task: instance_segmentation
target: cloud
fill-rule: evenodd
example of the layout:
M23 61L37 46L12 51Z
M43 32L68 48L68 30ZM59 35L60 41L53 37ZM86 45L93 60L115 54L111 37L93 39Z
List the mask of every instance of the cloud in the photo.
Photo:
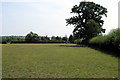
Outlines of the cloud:
M9 33L14 32L16 35L18 32L20 33L19 31L20 29L22 33L20 34L18 35L23 35L29 30L33 30L42 35L48 34L52 35L53 34L59 35L63 35L67 34L68 35L73 32L71 31L75 28L71 26L67 26L66 28L66 23L65 19L69 18L73 16L73 14L70 14L71 10L71 9L74 5L79 4L80 1L84 1L83 0L77 1L79 0L0 0L3 2L10 2L10 4L14 4L13 7L10 5L6 5L6 10L4 14L4 16L6 16L4 20L6 27L5 31L6 31L7 34L11 34ZM112 0L108 1L109 0L90 0L93 1L96 3L106 7L107 9L108 7L108 16L107 18L103 18L105 21L104 28L106 28L108 33L109 32L111 28L112 29L116 27L117 27L117 20L118 15L117 10L118 10L117 5L117 0L116 1ZM11 26L16 28L17 29L13 31L13 29L9 28L7 28ZM22 32L22 27L25 30L23 31ZM16 22L16 23L14 22L15 20ZM56 33L51 33L54 32ZM17 2L15 3L13 2ZM15 25L17 26L14 26ZM17 30L18 28L18 31ZM48 31L45 31L46 30ZM44 31L46 32L43 32Z

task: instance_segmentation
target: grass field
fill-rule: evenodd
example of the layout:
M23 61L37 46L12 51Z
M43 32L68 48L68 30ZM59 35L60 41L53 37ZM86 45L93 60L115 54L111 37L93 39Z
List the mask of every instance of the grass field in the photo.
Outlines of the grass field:
M2 77L5 78L113 78L118 77L118 60L117 58L110 55L104 54L102 52L86 47L70 47L58 46L61 45L72 45L70 44L6 44L2 45L2 47L3 52L2 53Z

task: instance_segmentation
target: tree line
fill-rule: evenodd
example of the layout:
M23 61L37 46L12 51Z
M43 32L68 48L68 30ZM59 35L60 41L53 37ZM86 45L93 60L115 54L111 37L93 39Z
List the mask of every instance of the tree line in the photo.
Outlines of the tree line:
M113 47L119 49L120 47L120 39L119 34L120 36L119 29L114 30L107 35L104 35L103 37L102 33L105 33L106 29L102 28L104 23L103 16L107 17L107 8L104 7L99 4L92 2L83 1L78 4L80 5L76 5L72 8L70 13L74 14L75 15L67 19L66 20L66 24L69 25L74 25L73 35L72 33L68 38L67 36L63 37L58 36L54 37L56 36L49 37L45 36L38 36L38 34L31 32L29 33L25 36L20 38L16 37L16 39L12 39L14 38L10 36L8 37L0 39L4 42L19 43L25 43L23 42L32 43L69 43L67 42L72 43L78 44L91 45L101 47L106 47L108 46Z
M54 36L50 37L46 36L40 36L36 33L31 32L29 33L25 36L1 36L0 39L0 43L6 44L7 43L68 43L69 42L69 38L66 36L63 37L59 36Z
M107 17L107 9L104 7L100 5L93 2L91 2L83 1L79 3L79 5L72 6L74 7L72 8L70 13L74 14L75 15L67 19L66 20L67 25L74 25L75 29L74 27L73 33L70 37L69 41L73 43L75 42L78 43L76 42L81 41L85 43L83 44L88 44L90 39L93 37L95 37L101 35L103 34L101 33L105 33L105 29L102 28L104 23L104 20L102 18L103 16ZM27 36L26 34L25 41L28 42L37 42L41 41L41 40L37 34L35 33L30 32ZM68 40L65 36L64 39L61 39L62 41L67 42ZM49 40L43 40L46 41L51 41ZM67 40L64 40L65 39Z

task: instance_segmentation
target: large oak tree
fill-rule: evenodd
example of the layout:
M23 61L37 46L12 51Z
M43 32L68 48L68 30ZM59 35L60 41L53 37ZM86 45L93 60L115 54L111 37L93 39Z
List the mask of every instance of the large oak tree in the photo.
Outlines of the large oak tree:
M67 25L71 24L75 26L73 27L75 27L73 31L73 35L77 38L90 39L92 37L94 37L100 34L105 32L105 28L104 30L102 27L104 23L104 21L102 19L103 16L106 16L107 18L107 9L104 7L100 5L93 2L87 2L83 1L82 3L81 1L79 5L72 6L74 7L70 10L73 12L70 12L75 14L76 15L72 17L67 19L66 20Z

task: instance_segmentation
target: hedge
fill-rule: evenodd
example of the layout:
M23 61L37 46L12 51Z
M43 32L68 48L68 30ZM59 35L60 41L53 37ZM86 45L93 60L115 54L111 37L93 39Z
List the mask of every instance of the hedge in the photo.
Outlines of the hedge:
M43 40L35 42L28 42L24 40L13 40L8 43L12 43L10 44L18 43L68 43L66 41L62 40ZM3 44L7 44L8 42L4 41L0 42Z
M107 35L94 37L89 40L89 44L93 46L96 46L102 48L107 48L116 50L120 50L120 29L115 29L113 30L109 33Z

